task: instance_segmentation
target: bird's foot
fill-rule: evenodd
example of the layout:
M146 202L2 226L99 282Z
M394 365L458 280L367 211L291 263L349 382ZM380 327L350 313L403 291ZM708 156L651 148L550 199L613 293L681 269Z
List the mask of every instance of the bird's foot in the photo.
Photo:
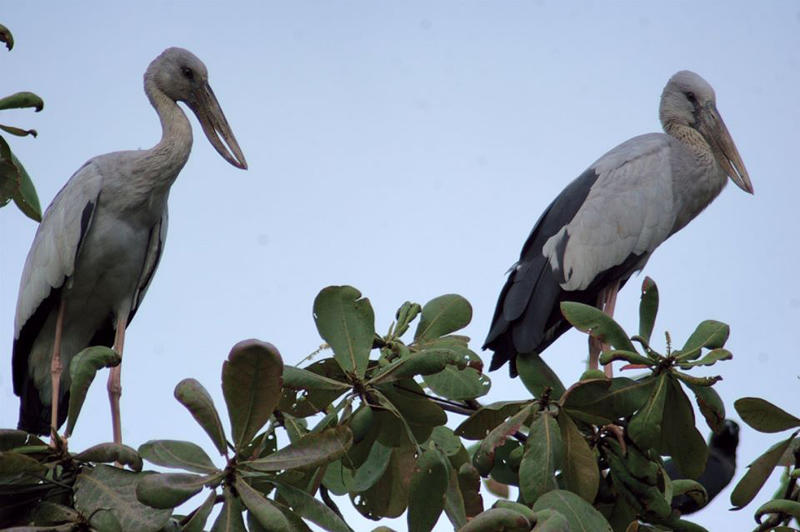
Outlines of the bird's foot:
M56 429L51 428L51 435L49 445L57 452L61 454L66 454L68 447L68 439L66 435L64 436L59 435Z

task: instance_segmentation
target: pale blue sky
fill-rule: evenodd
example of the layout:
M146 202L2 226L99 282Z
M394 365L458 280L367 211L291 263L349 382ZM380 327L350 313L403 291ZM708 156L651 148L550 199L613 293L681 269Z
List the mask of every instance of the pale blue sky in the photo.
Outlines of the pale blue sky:
M733 400L754 393L796 412L800 400L797 325L800 314L800 289L797 283L798 174L795 158L800 137L800 5L794 2L428 2L155 2L9 3L0 18L15 34L16 48L0 54L0 94L30 89L46 99L44 112L4 112L1 122L39 129L39 138L10 140L35 181L44 206L85 159L110 151L152 146L159 139L159 124L142 91L142 75L149 62L167 46L186 46L207 64L212 84L251 168L243 173L220 159L196 126L194 152L172 191L168 242L160 269L126 338L122 403L124 440L135 447L151 438L206 439L171 393L175 384L187 375L201 380L221 407L220 364L235 341L253 336L274 343L292 364L321 344L310 313L313 297L327 284L353 284L373 301L379 330L385 330L403 300L423 302L442 293L459 292L473 302L474 320L468 331L477 349L483 341L504 276L539 214L564 186L607 150L634 135L659 130L658 99L667 79L679 69L695 70L715 87L719 107L754 182L753 197L730 185L705 213L657 250L644 272L658 282L663 303L656 330L666 327L679 344L700 320L714 318L730 323L733 360L712 368L726 379L717 386L734 418ZM11 208L0 211L0 328L6 347L0 367L0 427L16 425L17 403L10 379L10 349L18 280L36 225ZM104 374L91 392L71 444L76 450L111 437ZM586 337L571 331L545 353L544 357L570 383L582 372ZM744 512L728 513L727 491L696 519L711 529L747 527L766 491ZM756 456L779 438L743 429L736 480ZM631 331L637 324L638 276L620 294L617 319ZM501 371L491 375L495 387L486 401L526 397L522 386ZM388 525L405 529L404 519ZM371 525L353 520L357 530Z

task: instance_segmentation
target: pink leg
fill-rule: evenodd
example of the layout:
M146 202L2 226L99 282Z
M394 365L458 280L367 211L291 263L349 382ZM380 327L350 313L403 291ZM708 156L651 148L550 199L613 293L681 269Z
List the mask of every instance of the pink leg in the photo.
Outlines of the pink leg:
M107 387L110 403L112 420L113 438L115 443L122 443L120 407L121 385L121 363L115 367L111 367ZM114 349L121 358L123 354L125 330L127 323L127 315L118 317L116 326Z
M59 303L51 360L51 445L53 445L55 439L58 438L58 408L60 393L60 381L63 368L60 355L65 303L63 297Z
M619 285L619 281L616 281L603 289L598 296L597 307L604 311L608 315L613 317ZM599 354L609 347L591 336L589 339L589 365L590 369L599 369ZM613 369L611 363L603 367L606 375L610 379L613 375Z

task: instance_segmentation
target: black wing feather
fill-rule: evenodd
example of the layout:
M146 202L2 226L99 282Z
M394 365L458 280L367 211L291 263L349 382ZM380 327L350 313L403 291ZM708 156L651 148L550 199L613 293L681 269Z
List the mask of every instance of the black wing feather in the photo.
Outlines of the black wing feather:
M514 361L518 353L540 352L569 328L560 315L559 304L565 294L559 284L559 279L542 253L543 244L572 220L582 205L599 176L591 167L569 184L549 206L540 217L523 246L519 260L513 269L499 297L489 334L483 347L494 351L490 370L497 369L507 362L511 363L510 369L512 376L516 374ZM591 294L584 294L584 299L590 298Z

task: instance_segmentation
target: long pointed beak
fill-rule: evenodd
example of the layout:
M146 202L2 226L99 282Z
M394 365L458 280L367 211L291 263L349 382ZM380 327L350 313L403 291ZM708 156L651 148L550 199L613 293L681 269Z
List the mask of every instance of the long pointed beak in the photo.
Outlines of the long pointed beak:
M231 164L242 169L247 169L247 164L244 156L220 106L210 86L207 84L195 93L196 102L190 106L196 115L208 140L220 155Z
M704 108L701 117L699 128L702 134L710 143L716 159L725 172L737 186L752 195L754 191L750 178L739 153L725 124L712 102Z

